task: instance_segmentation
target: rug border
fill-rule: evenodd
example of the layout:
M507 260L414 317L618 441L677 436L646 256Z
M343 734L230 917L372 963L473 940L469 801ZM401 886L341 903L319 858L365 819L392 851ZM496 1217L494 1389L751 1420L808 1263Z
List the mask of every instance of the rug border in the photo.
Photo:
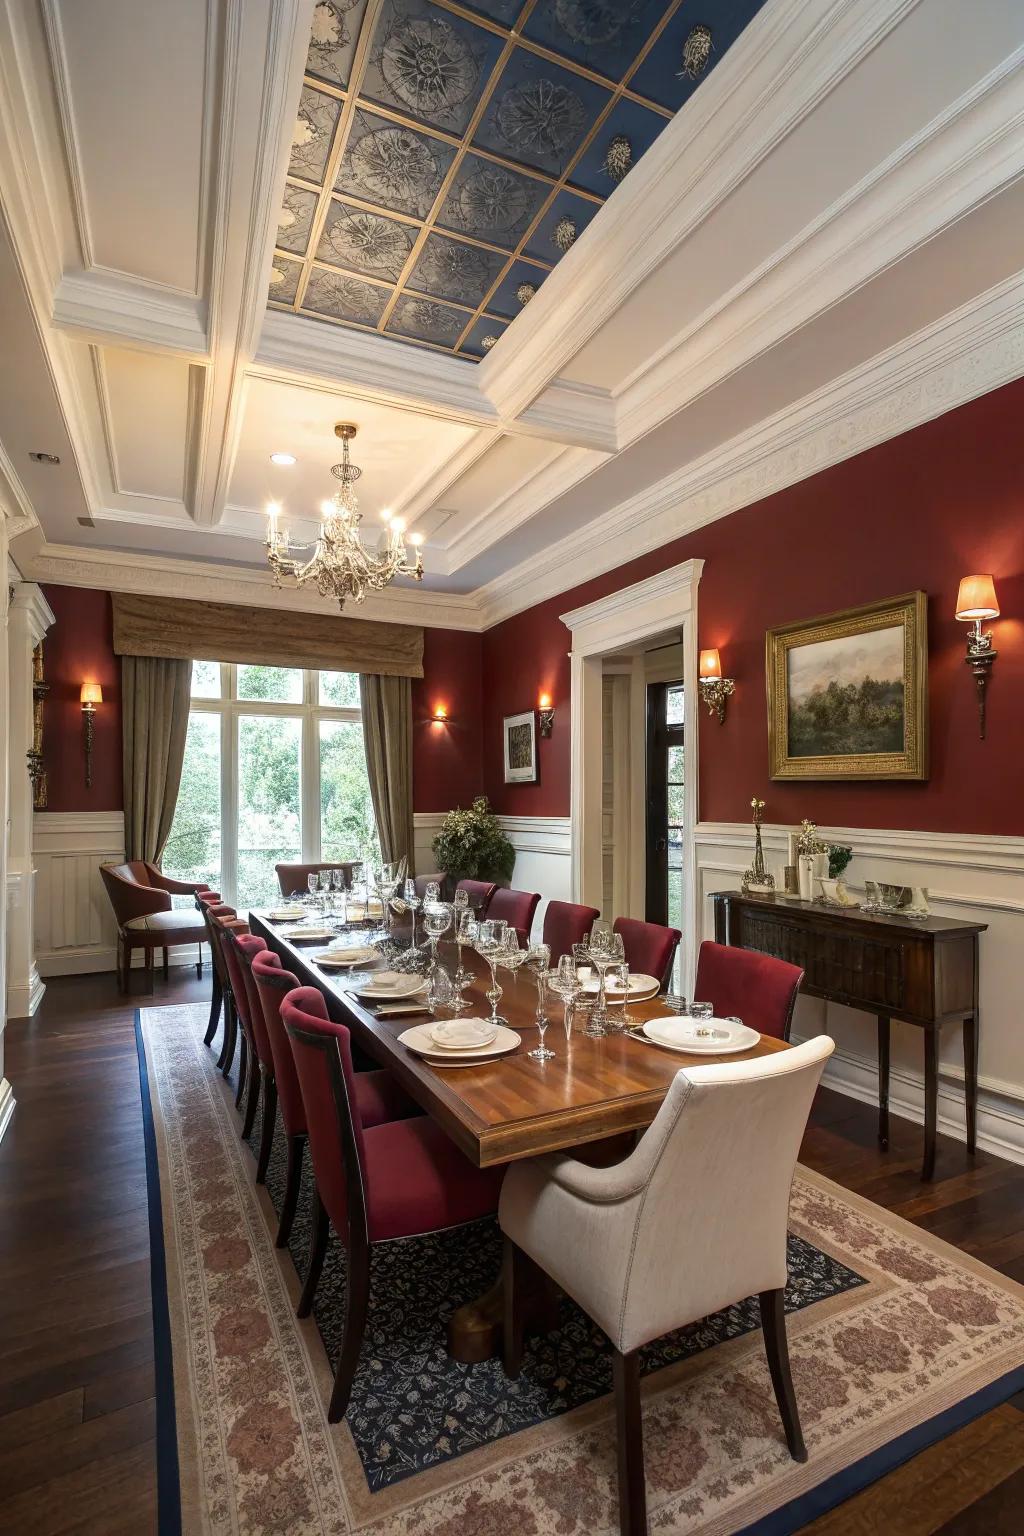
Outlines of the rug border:
M145 1155L149 1235L156 1416L157 1536L182 1536L182 1520L179 1450L174 1368L157 1142L141 1008L134 1010L134 1029L138 1061Z

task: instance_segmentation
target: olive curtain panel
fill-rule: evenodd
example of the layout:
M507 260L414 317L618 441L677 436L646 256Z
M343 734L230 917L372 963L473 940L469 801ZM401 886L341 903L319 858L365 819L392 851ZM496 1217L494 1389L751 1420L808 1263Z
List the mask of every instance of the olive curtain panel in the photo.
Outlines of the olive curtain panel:
M413 802L413 727L411 682L409 677L363 674L360 678L361 712L368 777L382 855L385 863L407 857L409 874L414 873Z
M126 655L122 659L123 761L124 812L126 857L130 860L146 860L159 864L171 828L180 784L190 708L191 660Z

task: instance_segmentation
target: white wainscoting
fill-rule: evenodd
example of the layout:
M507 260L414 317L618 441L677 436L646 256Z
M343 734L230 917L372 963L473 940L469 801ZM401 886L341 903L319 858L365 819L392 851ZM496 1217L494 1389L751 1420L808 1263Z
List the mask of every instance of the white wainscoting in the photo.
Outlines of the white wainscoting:
M570 817L541 817L501 816L500 820L516 851L516 861L512 883L519 890L540 891L542 898L535 917L533 930L535 937L541 933L547 902L552 899L571 900ZM417 813L414 819L417 872L426 873L437 867L431 844L443 820L443 813Z
M41 976L107 971L115 968L116 926L98 870L102 861L118 861L124 858L124 828L122 812L87 812L81 813L35 812L33 819L33 849L36 867L35 890L36 963Z
M935 915L963 918L989 924L980 941L981 1011L978 1140L980 1148L1024 1163L1024 1049L1021 1020L1019 967L1024 941L1024 838L823 827L823 837L855 849L846 877L853 894L860 896L865 878L926 886ZM798 1002L793 1035L802 1039L827 1029L838 1045L824 1078L833 1087L867 1102L877 1102L877 1042L875 1021L865 1014L806 997ZM713 892L737 888L753 856L753 832L749 824L701 822L696 833L697 879L704 938L714 936ZM897 1023L893 1025L891 1110L918 1122L923 1122L923 1061L919 1028ZM962 1043L960 1030L952 1023L942 1031L938 1129L965 1141ZM765 826L763 838L767 866L781 885L790 827Z

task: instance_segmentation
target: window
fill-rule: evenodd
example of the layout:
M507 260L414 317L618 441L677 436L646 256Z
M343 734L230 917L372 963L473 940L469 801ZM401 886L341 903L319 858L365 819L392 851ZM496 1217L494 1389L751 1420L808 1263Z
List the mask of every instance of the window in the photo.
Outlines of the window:
M196 661L192 670L192 701L179 797L163 863L168 875L208 883L238 908L268 904L280 893L274 866L278 862L375 858L377 838L366 768L356 674Z

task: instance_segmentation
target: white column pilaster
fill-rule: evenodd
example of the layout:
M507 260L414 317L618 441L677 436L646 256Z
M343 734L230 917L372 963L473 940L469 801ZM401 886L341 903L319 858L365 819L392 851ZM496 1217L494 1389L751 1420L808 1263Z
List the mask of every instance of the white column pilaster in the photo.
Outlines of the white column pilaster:
M9 587L8 528L5 513L0 507L0 891L6 895L7 883L9 745L10 719L8 688L8 634L7 630ZM12 1087L5 1075L4 1036L7 1019L6 996L6 969L7 927L6 900L0 902L0 1139L4 1134L12 1116L15 1102Z
M32 744L33 714L32 681L33 651L55 619L38 584L22 581L13 588L7 618L9 697L9 807L9 826L6 881L8 927L6 993L8 1018L31 1016L38 1007L45 989L36 967L34 929L33 791L27 768L27 754Z

